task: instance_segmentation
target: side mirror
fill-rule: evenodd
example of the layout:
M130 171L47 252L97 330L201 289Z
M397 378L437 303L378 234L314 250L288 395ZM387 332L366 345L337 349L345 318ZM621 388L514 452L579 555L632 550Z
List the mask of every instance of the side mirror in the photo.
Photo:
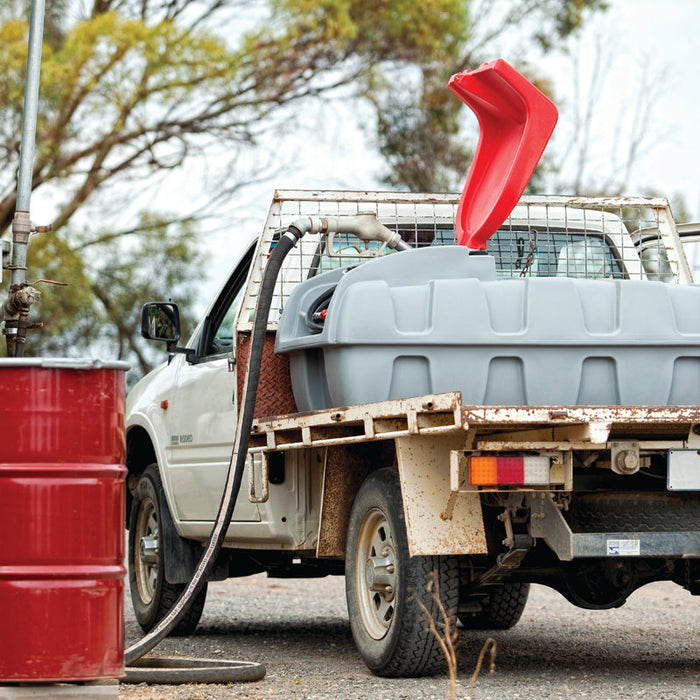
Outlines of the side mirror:
M141 335L147 339L172 343L176 343L180 338L180 323L179 310L176 304L168 302L151 302L144 305L142 310L141 329Z
M195 354L195 349L178 347L177 342L180 338L181 331L179 310L177 304L170 302L151 302L144 305L142 310L141 327L141 334L145 339L167 342L167 352L184 354L189 358Z

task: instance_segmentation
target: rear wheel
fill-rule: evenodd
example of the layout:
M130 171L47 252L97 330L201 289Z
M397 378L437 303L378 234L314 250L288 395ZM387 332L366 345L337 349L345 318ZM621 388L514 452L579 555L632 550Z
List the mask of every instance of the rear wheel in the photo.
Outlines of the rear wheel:
M436 624L437 630L442 630L442 621L436 597L437 593L430 585L432 572L436 572L440 600L454 623L457 605L459 580L457 559L453 557L425 556L409 557L399 478L397 470L386 468L371 474L362 485L353 504L348 532L346 560L346 590L348 609L354 640L366 665L377 675L391 677L427 675L442 670L447 664L439 642L430 630L423 610L417 601L421 601Z
M136 619L144 632L149 632L171 609L184 589L186 584L171 584L165 578L164 554L162 544L160 494L162 487L157 465L153 464L147 467L139 479L133 498L129 522L129 535L128 546L130 591ZM207 589L206 585L170 634L175 635L189 635L193 633L200 619L206 599Z
M467 614L460 614L459 621L468 629L510 629L519 621L528 599L530 583L522 583L512 582L493 585L486 588L483 592L488 594L488 599L482 603L482 611L471 615Z

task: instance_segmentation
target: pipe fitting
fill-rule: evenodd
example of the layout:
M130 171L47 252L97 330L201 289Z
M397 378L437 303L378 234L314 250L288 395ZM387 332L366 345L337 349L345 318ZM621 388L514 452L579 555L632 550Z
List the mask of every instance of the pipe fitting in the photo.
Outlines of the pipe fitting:
M636 473L640 467L639 443L636 441L616 441L610 443L611 455L611 467L613 472L622 475L628 475Z
M302 217L289 224L286 233L296 237L297 242L305 233L351 233L363 241L379 241L384 243L392 249L405 250L410 250L411 246L404 241L398 232L394 232L379 222L374 212L362 212L356 215L333 217Z
M374 212L361 212L354 216L324 217L326 223L325 230L331 233L352 233L363 241L382 241L390 248L402 250L410 250L411 248L401 237L399 233L392 231L379 222Z
M12 223L13 244L27 245L32 231L32 227L29 212L16 211Z
M617 468L616 472L623 474L632 474L639 470L639 456L632 450L622 450L617 455L615 465Z

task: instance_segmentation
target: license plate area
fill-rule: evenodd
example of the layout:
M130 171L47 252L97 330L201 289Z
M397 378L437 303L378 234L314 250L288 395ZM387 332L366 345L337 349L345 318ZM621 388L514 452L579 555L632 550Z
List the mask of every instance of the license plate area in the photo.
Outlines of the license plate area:
M700 490L700 450L694 449L685 449L681 450L669 450L668 455L668 474L667 487L669 491L696 491Z

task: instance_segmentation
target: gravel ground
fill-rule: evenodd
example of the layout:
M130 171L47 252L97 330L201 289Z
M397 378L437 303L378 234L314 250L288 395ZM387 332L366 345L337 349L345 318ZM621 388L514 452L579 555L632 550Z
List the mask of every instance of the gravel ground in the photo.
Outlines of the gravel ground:
M700 600L672 583L656 583L638 590L620 610L588 611L575 608L554 591L535 585L520 623L510 631L491 633L497 644L496 669L494 675L481 674L472 695L477 700L581 698L607 700L611 698L700 699ZM119 699L289 698L315 700L415 700L447 698L447 678L380 679L367 672L354 647L345 608L343 579L338 577L315 580L278 580L257 576L211 584L202 620L194 637L166 640L151 654L166 656L190 656L262 662L268 671L260 682L223 685L120 685ZM469 681L487 633L461 631L457 698L468 697ZM141 635L128 599L126 607L127 643L135 640Z

